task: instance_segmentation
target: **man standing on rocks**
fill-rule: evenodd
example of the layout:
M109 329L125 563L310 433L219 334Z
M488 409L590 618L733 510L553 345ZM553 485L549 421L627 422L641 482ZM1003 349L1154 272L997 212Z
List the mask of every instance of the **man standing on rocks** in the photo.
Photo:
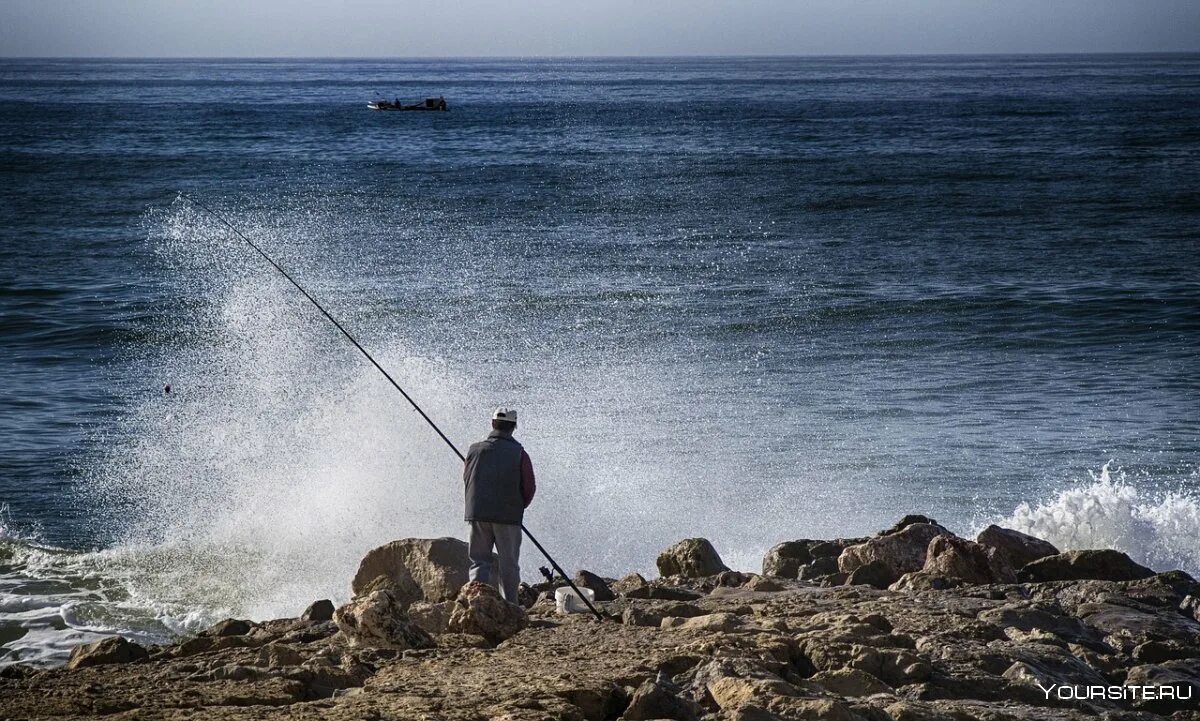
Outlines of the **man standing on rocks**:
M501 407L493 413L491 423L493 431L485 439L472 445L467 454L464 470L465 498L465 519L470 525L469 556L470 562L469 579L492 584L493 545L498 557L500 591L505 600L517 604L520 579L519 556L522 534L523 513L533 499L536 488L531 460L521 445L512 436L517 424L517 411Z

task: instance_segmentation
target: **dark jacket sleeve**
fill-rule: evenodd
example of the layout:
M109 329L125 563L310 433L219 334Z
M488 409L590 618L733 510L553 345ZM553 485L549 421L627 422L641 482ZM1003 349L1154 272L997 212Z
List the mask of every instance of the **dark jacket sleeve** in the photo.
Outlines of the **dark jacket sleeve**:
M531 460L528 454L522 449L520 474L521 476L521 493L526 509L532 501L536 492L536 485L534 473Z

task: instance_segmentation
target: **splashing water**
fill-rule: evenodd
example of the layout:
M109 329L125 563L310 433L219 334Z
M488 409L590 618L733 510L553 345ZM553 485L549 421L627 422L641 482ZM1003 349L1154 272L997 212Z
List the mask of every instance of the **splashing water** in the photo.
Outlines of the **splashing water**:
M1053 498L1037 504L1022 503L1006 518L996 523L1048 540L1063 550L1112 548L1124 551L1137 561L1157 570L1180 569L1194 573L1200 569L1200 500L1192 493L1171 490L1156 492L1137 487L1122 471L1110 472L1110 464L1105 464L1098 474L1093 473L1090 482L1060 491Z
M173 392L138 404L129 443L115 448L88 488L98 506L127 509L117 547L141 560L143 573L129 576L132 596L171 606L260 618L293 615L317 597L345 601L358 562L367 549L398 537L462 535L460 462L392 388L346 344L286 281L246 260L245 249L188 208L178 206L150 223L163 258L175 276L190 280L188 320L162 352L147 359L146 370L170 384ZM611 426L611 408L621 408L623 426L667 435L693 421L674 399L692 394L685 378L648 359L630 359L598 347L581 348L540 367L519 360L528 350L494 356L495 339L480 338L455 363L430 352L428 340L389 328L363 341L454 439L482 435L489 408L517 395L529 421L523 424L543 480L530 524L565 566L624 573L636 557L641 571L677 533L678 519L706 517L709 497L677 494L692 479L712 471L711 460L694 453L668 465L661 462L658 449L640 433L578 435L578 430ZM646 531L646 515L670 506L680 514ZM254 235L272 235L270 222L253 222ZM739 530L743 542L758 535L749 523ZM456 347L462 341L439 339L441 347Z

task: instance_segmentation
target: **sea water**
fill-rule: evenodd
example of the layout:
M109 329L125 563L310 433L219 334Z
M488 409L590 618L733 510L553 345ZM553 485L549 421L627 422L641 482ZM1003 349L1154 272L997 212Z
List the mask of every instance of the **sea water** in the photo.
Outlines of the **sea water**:
M909 512L927 513L963 535L995 520L1070 548L1117 547L1155 568L1200 571L1200 270L1200 55L1133 56L359 61L0 61L0 662L59 663L72 644L112 633L158 642L229 615L257 619L296 614L317 597L343 602L360 556L391 538L463 534L459 460L387 383L303 297L223 225L177 197L182 190L213 206L284 265L353 332L461 448L485 434L493 406L516 406L540 486L526 524L568 570L652 573L656 552L682 537L707 536L732 567L756 571L763 552L780 540L870 534ZM364 105L372 97L446 96L449 113L371 113ZM544 561L527 545L522 563L527 580Z

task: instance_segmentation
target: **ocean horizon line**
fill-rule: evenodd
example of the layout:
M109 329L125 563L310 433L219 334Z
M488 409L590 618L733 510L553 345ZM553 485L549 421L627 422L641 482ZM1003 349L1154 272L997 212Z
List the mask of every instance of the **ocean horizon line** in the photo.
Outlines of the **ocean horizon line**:
M965 52L858 53L822 53L812 54L796 53L738 54L734 53L714 54L640 54L633 55L611 54L449 55L365 55L361 56L319 55L224 55L123 56L119 55L71 56L0 55L0 61L111 61L146 62L178 61L183 62L228 61L287 62L303 61L350 62L373 61L428 61L445 60L460 61L493 60L683 60L827 59L950 58L1023 58L1056 57L1099 58L1108 57L1176 57L1200 55L1200 48L1189 50L1150 51L1095 51Z

